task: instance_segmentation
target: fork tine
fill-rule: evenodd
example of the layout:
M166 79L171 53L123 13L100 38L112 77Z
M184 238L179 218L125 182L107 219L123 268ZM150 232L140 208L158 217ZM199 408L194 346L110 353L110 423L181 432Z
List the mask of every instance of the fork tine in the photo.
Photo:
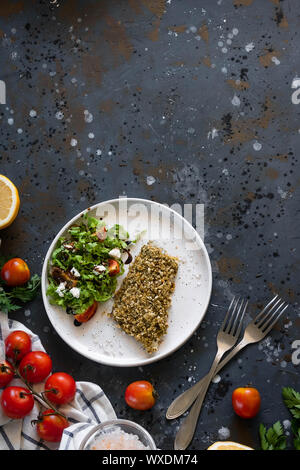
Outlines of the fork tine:
M287 309L289 305L287 302L286 305L283 307L284 304L279 307L273 314L269 320L263 325L263 332L267 334L266 332L268 332L272 329L279 319L286 309ZM279 314L278 312L279 310Z
M279 314L277 316L273 321L267 328L264 332L265 336L267 335L279 320L282 315L288 306L287 304L281 312L279 312Z
M265 329L275 316L286 303L285 301L282 301L272 313L270 312L267 314L265 318L261 319L261 320L257 326L257 327L261 329Z
M240 305L234 319L233 318L233 323L231 329L231 334L233 334L234 335L236 331L239 320L240 314L241 313L244 301L244 299L241 299Z
M246 312L248 305L248 301L245 301L245 303L244 308L242 312L239 321L239 325L238 323L237 328L234 334L234 335L238 337L240 334L243 323L244 316Z
M281 300L277 294L276 296L272 298L270 302L266 305L254 319L254 323L257 324L264 314L268 314L269 311L272 310L273 307L277 305L277 303L281 301ZM272 303L276 302L275 303L275 304Z
M235 303L233 310L230 316L226 327L224 331L225 333L229 334L232 328L233 323L236 317L239 313L239 310L237 310L238 305L240 300L240 296Z
M229 317L232 307L235 301L235 297L233 297L233 298L228 309L222 324L220 330L225 331L225 327L227 323L227 321Z
M267 310L265 310L264 314L257 322L255 319L256 326L260 328L263 323L264 323L267 318L279 304L284 302L279 296L278 298L274 304Z

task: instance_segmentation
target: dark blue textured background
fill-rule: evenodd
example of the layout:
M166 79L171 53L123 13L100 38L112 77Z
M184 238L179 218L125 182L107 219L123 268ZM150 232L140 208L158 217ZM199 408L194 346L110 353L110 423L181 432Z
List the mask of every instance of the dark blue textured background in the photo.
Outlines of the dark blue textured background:
M272 424L278 419L291 419L281 402L281 386L299 387L299 368L291 363L292 341L300 339L299 300L299 173L298 155L300 134L299 107L291 102L292 82L299 72L299 0L104 0L98 1L66 0L51 12L47 1L2 0L0 6L0 78L7 84L7 105L0 106L0 172L13 180L21 192L21 211L13 225L1 233L1 251L27 259L33 272L40 272L49 243L66 221L91 204L123 195L141 197L170 204L205 203L205 240L212 260L214 280L212 300L205 319L197 332L187 344L169 358L141 369L118 369L102 366L85 359L66 346L52 329L40 298L12 317L24 322L39 335L54 361L55 369L70 372L79 380L95 381L101 385L121 417L136 420L151 432L160 448L171 449L178 422L167 422L164 417L167 406L177 394L204 374L215 350L215 336L229 300L235 293L250 298L249 317L276 292L292 304L286 317L268 341L248 348L221 373L222 380L210 388L192 448L203 449L218 438L219 428L230 428L231 439L258 447L258 423ZM262 395L262 410L257 418L246 422L233 415L230 395L234 388L249 383L258 387ZM159 394L157 405L147 413L134 412L126 407L123 396L126 385L135 379L148 379L154 383ZM146 176L154 176L155 184L148 185ZM77 145L72 148L70 139L76 139Z

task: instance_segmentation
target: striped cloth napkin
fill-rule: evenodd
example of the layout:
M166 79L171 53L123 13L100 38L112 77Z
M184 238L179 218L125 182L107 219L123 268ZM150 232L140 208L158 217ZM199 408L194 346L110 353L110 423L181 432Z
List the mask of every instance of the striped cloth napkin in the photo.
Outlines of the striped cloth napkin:
M69 404L61 406L60 409L67 417L70 423L69 427L65 429L60 443L51 443L41 440L36 432L35 426L32 426L31 421L37 418L40 410L40 406L36 401L33 409L30 414L23 419L19 420L12 420L4 415L0 406L0 450L77 450L81 441L90 430L95 425L108 420L116 419L116 415L110 402L100 387L94 383L84 382L77 382L76 393L74 400ZM0 362L5 358L5 348L4 341L10 332L17 330L24 330L31 336L32 344L32 350L40 350L45 351L38 336L33 333L21 323L10 319L6 314L0 312ZM24 386L23 382L19 379L13 379L9 385L17 385ZM35 390L38 392L43 390L44 384L35 384ZM2 392L0 388L0 397Z

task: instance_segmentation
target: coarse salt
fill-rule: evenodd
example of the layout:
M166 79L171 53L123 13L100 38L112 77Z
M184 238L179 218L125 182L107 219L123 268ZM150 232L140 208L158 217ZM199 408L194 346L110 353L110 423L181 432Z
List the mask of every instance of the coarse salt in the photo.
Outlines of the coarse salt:
M144 445L136 435L127 433L121 429L118 428L110 432L104 433L98 437L97 441L91 446L91 450L147 450L150 448Z

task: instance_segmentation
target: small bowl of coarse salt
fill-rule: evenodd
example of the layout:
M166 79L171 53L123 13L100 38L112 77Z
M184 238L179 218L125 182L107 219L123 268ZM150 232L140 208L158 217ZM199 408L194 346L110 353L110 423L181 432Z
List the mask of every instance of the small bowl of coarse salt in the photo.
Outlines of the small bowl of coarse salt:
M127 420L117 419L115 420L107 421L93 427L84 438L80 445L79 450L156 450L156 446L154 441L150 434L141 426L134 422Z

